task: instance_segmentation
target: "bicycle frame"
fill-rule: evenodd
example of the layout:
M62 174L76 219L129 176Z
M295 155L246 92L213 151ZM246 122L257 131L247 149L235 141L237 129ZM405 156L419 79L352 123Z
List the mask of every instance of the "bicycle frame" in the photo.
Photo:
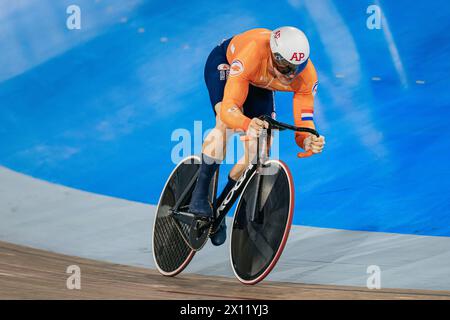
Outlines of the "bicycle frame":
M257 172L257 189L259 194L260 176L261 172L261 168L266 160L268 159L270 150L269 145L270 144L269 140L271 136L271 129L267 130L263 130L262 134L257 138L257 146L256 163L250 163L233 188L228 194L225 198L223 202L219 205L215 211L216 218L215 219L212 230L215 231L223 219L234 204L239 195L241 194L242 190L252 176L255 171ZM256 199L259 197L255 197L255 201L253 205L255 209L253 215L257 209L257 203ZM267 147L260 150L260 142L263 141L262 147L263 146Z
M222 220L227 214L241 193L243 189L255 171L262 166L263 162L268 158L269 149L268 147L261 152L257 152L257 159L256 163L250 163L228 194L220 204L214 204L214 217L211 221L212 225L212 234L216 231ZM191 213L179 210L182 203L184 203L186 196L192 192L199 173L197 173L192 178L184 192L172 210L172 212L177 219L184 223L189 224L195 219L195 215ZM259 150L259 146L261 139L259 136L257 139L258 146L257 150ZM268 135L263 133L262 136L264 139L271 134L269 133ZM264 156L260 154L264 152Z
M269 156L270 150L270 143L267 137L271 138L271 130L274 129L282 131L286 129L301 132L308 132L317 136L319 136L318 132L314 129L297 127L287 124L279 122L267 116L263 116L259 118L269 123L269 130L263 130L262 134L257 139L257 148L256 163L250 163L238 180L235 185L230 191L221 204L213 204L214 210L214 217L210 220L212 224L211 232L215 233L220 224L237 199L255 171L257 171L257 187L256 189L259 195L261 174L263 165ZM195 219L195 215L189 212L179 211L180 205L185 202L186 195L191 193L195 185L195 182L198 176L198 171L193 177L177 203L171 211L174 216L184 223L190 224ZM254 209L252 215L252 221L257 220L256 214L259 210L258 206L257 195L252 205ZM261 140L265 143L266 148L259 149Z

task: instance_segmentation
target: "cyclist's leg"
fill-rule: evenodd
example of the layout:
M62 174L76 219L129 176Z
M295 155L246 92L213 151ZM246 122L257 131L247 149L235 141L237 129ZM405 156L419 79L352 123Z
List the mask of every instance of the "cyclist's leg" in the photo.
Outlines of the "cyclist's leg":
M275 112L274 93L273 91L257 87L250 85L247 99L243 107L245 115L250 118L258 117L262 115L267 115L274 118ZM252 140L244 142L244 155L232 169L230 172L230 177L237 180L245 170L252 160L254 160L256 155L256 140Z
M212 209L208 201L208 192L210 183L213 176L223 159L226 145L225 125L221 122L219 117L216 115L216 125L206 138L202 150L202 162L200 166L200 171L197 183L193 192L189 210L194 213L199 215L206 216L212 215ZM212 107L215 114L222 100L226 81L227 73L226 67L228 63L226 59L226 47L230 41L226 41L213 49L208 58L205 67L204 73L205 81L209 94Z
M272 116L274 112L274 99L272 91L258 88L250 85L247 99L243 107L245 115L250 118L258 117L258 116L266 114ZM256 155L256 143L252 142L244 143L244 156L232 169L228 177L228 182L219 196L217 203L221 203L232 189L243 172L249 163L249 159L253 159L253 155ZM211 236L211 243L217 246L223 244L226 239L226 222L224 218L215 234Z
M223 140L222 144L223 148L222 154L224 159L226 152L226 144L228 140L228 137L233 131L227 129L226 125L222 123L219 116L220 114L220 102L216 107L216 127L219 132L220 130L220 136ZM226 229L225 218L219 226L215 234L211 235L211 241L213 245L218 246L222 245L226 239ZM226 185L222 190L222 191L217 199L217 204L221 204L232 188L235 184L237 182L228 176L228 181ZM207 137L204 144L208 141L208 137Z
M220 113L221 101L215 105L216 121L215 126L206 137L202 147L202 153L213 159L223 160L226 154L226 144L231 130L227 130L227 126L220 120Z

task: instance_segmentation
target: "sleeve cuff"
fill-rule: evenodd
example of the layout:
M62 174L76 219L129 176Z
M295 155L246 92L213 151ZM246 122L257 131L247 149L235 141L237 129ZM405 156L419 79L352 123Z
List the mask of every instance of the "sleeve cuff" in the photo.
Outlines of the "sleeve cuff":
M251 121L252 120L247 117L245 117L245 118L242 125L241 129L244 129L242 130L247 131L250 123Z
M304 149L304 141L307 135L305 134L304 134L298 133L300 134L296 134L295 137L296 144L303 149Z

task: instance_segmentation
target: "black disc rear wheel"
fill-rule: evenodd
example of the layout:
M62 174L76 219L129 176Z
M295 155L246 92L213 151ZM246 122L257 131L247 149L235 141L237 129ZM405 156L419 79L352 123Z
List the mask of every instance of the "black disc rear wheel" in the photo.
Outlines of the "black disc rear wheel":
M174 276L179 273L189 264L195 253L188 245L184 238L189 235L189 226L179 222L172 216L170 211L174 206L191 180L195 175L200 165L200 158L196 156L191 156L180 162L170 175L163 190L157 207L153 229L153 252L154 260L158 269L163 275L170 276ZM190 197L187 197L184 205L189 204Z
M183 194L199 169L201 160L199 156L190 156L181 161L171 173L161 194L159 202L156 211L153 229L152 244L154 261L159 272L167 276L174 276L180 273L189 263L193 257L196 250L202 247L200 244L197 248L192 248L189 242L191 234L191 225L183 223L173 217L171 211ZM212 203L216 193L218 174L218 170L211 182L209 190L209 201ZM191 194L195 186L195 182L190 192L185 195L179 207L180 211L188 211L188 205L191 199ZM202 241L207 242L207 233Z

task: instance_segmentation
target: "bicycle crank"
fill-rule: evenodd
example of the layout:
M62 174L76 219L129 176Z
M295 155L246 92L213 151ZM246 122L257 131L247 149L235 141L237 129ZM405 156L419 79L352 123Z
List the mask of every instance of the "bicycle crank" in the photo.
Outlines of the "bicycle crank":
M208 219L193 219L190 229L189 236L189 243L191 248L196 251L200 250L204 246L208 240L212 227L212 222Z

